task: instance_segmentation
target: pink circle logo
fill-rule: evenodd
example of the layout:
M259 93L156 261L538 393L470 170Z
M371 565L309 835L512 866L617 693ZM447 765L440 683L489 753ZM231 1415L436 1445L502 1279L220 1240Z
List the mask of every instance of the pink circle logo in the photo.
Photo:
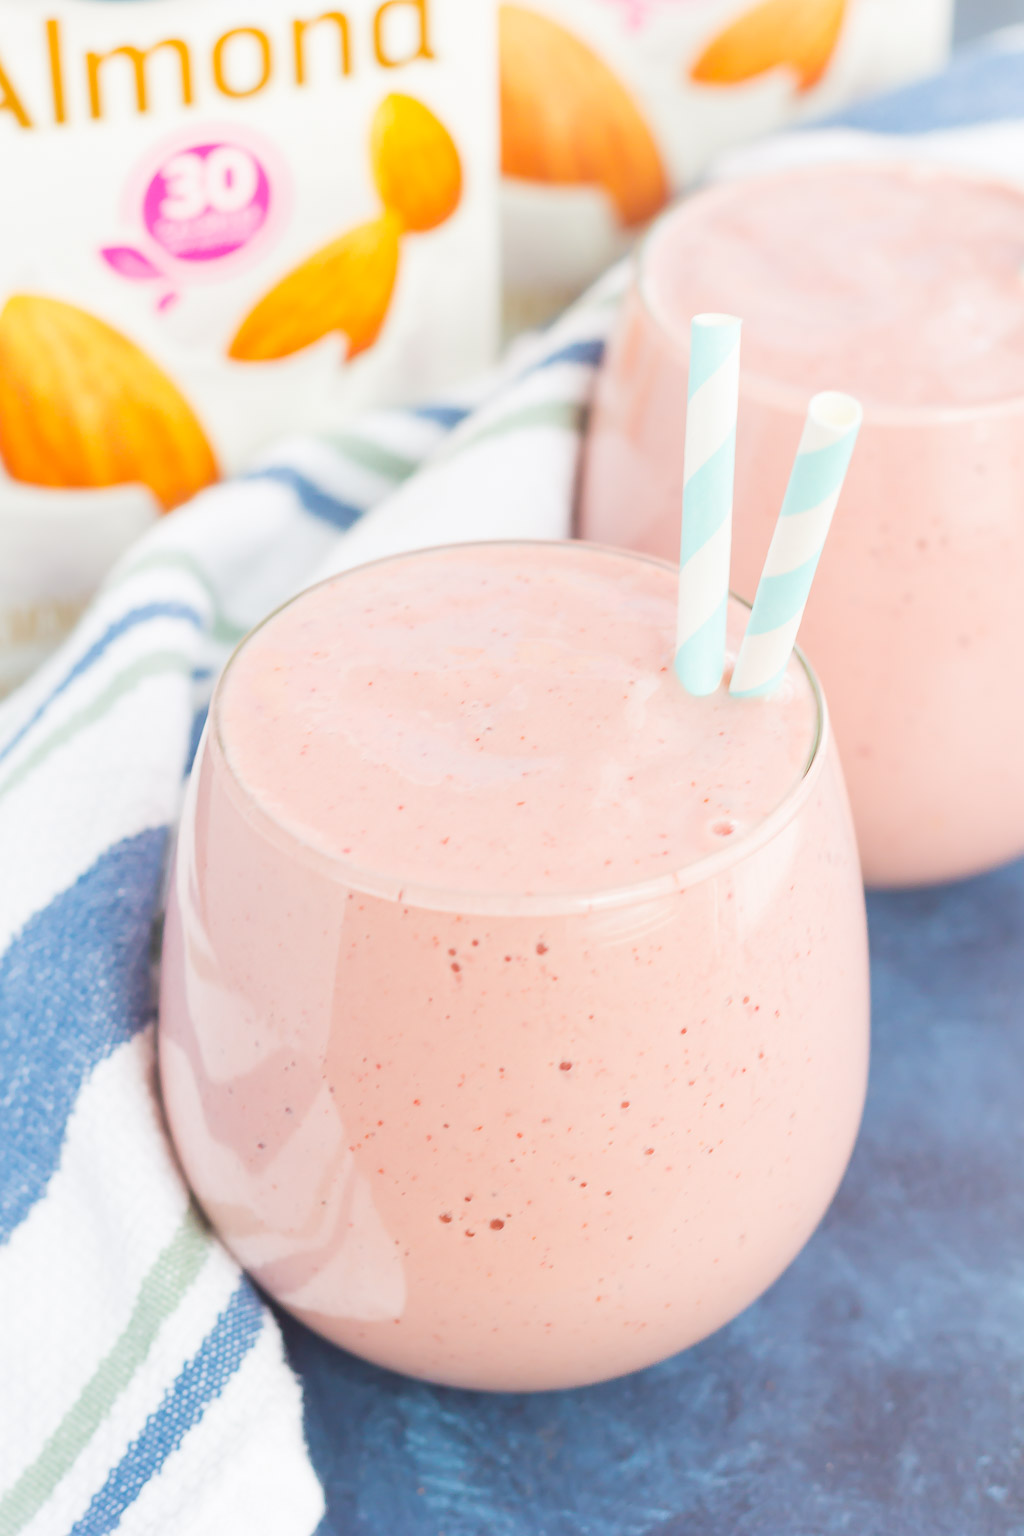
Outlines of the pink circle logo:
M271 184L261 161L248 149L236 143L222 142L196 145L179 152L163 163L146 187L143 203L143 218L150 236L170 255L179 260L193 262L215 261L239 251L255 238L267 222L271 204Z

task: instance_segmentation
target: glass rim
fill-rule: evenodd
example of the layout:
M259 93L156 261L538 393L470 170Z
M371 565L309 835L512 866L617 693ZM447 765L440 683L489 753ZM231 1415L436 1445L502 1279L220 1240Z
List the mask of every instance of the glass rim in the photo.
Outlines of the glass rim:
M684 215L694 202L726 198L751 180L801 179L825 170L880 171L936 177L947 176L1014 194L1024 207L1024 185L983 169L905 155L864 156L819 160L763 169L702 184L691 194L677 199L653 220L633 253L631 288L647 316L674 353L688 359L689 337L669 322L650 290L650 251L665 226ZM862 398L865 425L898 427L964 423L1024 412L1024 392L969 404L922 405L895 405ZM771 375L741 368L740 393L802 419L815 389L782 382ZM841 381L828 387L843 388Z
M327 576L276 606L238 641L219 675L211 700L205 737L209 736L238 809L269 841L301 858L351 890L399 905L437 911L497 916L566 916L639 904L683 892L722 873L771 842L798 814L816 782L831 734L827 704L817 676L799 646L792 650L808 681L816 708L810 749L804 766L776 806L718 851L703 855L680 868L639 881L589 889L527 893L468 890L403 880L397 875L371 870L309 842L263 805L233 766L222 734L221 701L232 667L250 641L284 611L312 592L337 584L368 569L453 550L544 547L577 550L581 545L594 552L675 572L671 561L584 540L497 539L433 545L391 554ZM730 591L730 597L749 610L751 605Z

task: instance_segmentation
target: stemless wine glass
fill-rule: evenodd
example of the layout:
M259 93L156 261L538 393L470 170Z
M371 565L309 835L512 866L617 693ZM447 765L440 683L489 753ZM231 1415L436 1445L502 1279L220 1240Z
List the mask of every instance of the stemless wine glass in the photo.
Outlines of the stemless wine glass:
M1024 374L1024 193L962 172L917 166L829 165L773 174L704 191L664 216L642 247L597 391L583 477L579 527L584 537L669 557L679 550L689 315L700 309L728 309L744 317L747 360L742 369L738 423L732 582L739 594L752 599L782 498L810 394L824 387L850 389L863 396L865 422L800 633L827 691L848 784L866 881L876 885L913 885L972 874L1024 853L1024 715L1008 705L1007 689L1024 642L1024 608L1018 595L1024 555L1024 396L1011 379ZM867 177L894 190L923 189L903 246L878 255L879 223L857 223L858 185ZM749 263L740 274L726 252L720 270L697 280L687 256L696 220L707 250L715 253L716 227L730 240L746 219ZM898 301L918 278L925 285L944 250L952 268L948 306L901 323ZM793 212L810 224L832 223L849 234L840 270L817 271L800 249L803 229ZM962 217L962 244L949 238L958 196L989 204L1001 230L988 241L976 218ZM886 367L918 371L910 403L893 403L885 382ZM791 343L784 380L764 372L756 359L769 333L778 358ZM997 269L973 275L974 242ZM981 343L988 331L1000 342L1002 362ZM865 367L875 378L871 395L858 386ZM871 322L875 310L892 317L892 326Z
M221 677L187 797L166 921L159 1054L167 1115L186 1174L211 1221L239 1260L281 1304L335 1342L379 1364L442 1383L496 1390L566 1387L615 1376L671 1355L731 1319L777 1277L806 1241L831 1200L852 1150L866 1089L869 1004L864 901L851 818L823 697L802 659L792 665L809 698L810 737L780 804L687 866L636 885L554 893L452 889L407 880L400 864L366 870L298 835L240 776L223 705L251 635ZM601 560L614 575L651 574L671 600L676 573L661 561L581 545L518 545L562 575ZM349 572L294 600L299 609L327 590L340 612L367 572L414 570L421 591L433 591L447 561L473 559L466 547L407 555ZM268 641L283 609L256 632ZM515 699L527 720L537 699Z

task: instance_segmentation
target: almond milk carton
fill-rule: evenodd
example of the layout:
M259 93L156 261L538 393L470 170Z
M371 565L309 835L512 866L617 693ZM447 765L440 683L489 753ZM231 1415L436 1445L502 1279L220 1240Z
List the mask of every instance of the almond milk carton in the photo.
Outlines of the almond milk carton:
M273 437L332 421L365 406L421 398L487 363L495 340L498 308L496 43L491 0L236 0L0 0L0 192L5 232L0 248L0 691L20 679L64 633L114 558L152 522L222 476L240 471Z
M504 247L509 318L513 325L557 307L612 260L672 195L690 189L717 152L778 127L835 110L856 97L890 87L938 67L948 50L953 0L521 0L500 5Z

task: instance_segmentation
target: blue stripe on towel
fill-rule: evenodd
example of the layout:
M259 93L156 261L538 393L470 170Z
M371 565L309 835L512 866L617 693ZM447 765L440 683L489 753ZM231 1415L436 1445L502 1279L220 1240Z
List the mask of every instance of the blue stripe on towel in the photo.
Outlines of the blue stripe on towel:
M915 84L897 92L861 103L810 127L812 131L825 127L839 126L890 135L915 135L1007 120L1020 120L1024 98L1024 50L1007 49L1004 53L989 44L954 59L945 74Z
M579 364L596 367L601 363L605 348L604 338L593 338L572 343L538 361L528 372L536 372L562 364Z
M366 509L343 501L331 495L306 476L291 467L283 465L270 465L242 477L243 481L269 481L283 486L293 493L303 510L327 523L341 531L345 531L361 518Z
M0 1243L4 1243L42 1195L59 1162L67 1122L83 1083L98 1063L143 1027L152 1015L148 938L158 899L166 832L160 827L122 841L102 855L87 873L27 922L0 960L0 1147Z
M452 405L426 405L415 408L412 414L421 419L432 421L445 428L452 429L458 425L471 414L470 409Z
M125 634L151 620L166 618L183 620L201 629L204 624L203 616L190 605L174 601L152 602L126 612L110 625L75 663L39 705L30 717L0 750L1 763L40 719L59 696L78 678L100 659L114 642Z
M141 1432L93 1498L85 1513L75 1524L68 1536L106 1536L117 1528L127 1510L217 1398L257 1340L266 1320L262 1307L248 1281L241 1282L197 1353L183 1368L158 1409L150 1416Z

